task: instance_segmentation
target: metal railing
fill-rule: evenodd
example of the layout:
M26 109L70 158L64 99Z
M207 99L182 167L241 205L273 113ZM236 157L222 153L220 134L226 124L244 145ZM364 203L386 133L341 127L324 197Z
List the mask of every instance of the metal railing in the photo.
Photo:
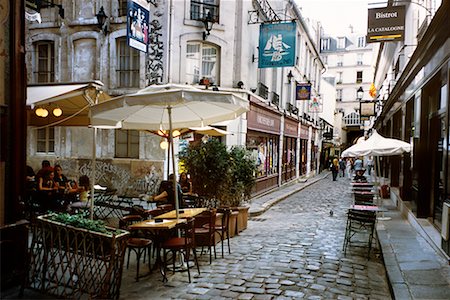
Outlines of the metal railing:
M268 93L269 95L268 88L268 87L262 83L260 81L258 84L257 90L257 94L261 97L265 99L268 99Z
M203 1L191 1L190 18L193 20L197 20L201 21L205 20L208 16L212 18L213 22L218 22L219 18L219 6L215 0L214 3L210 3Z

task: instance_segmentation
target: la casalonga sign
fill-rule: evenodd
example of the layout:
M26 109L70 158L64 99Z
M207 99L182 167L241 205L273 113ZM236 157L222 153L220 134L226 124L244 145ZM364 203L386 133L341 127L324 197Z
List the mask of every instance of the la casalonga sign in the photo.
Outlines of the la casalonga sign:
M262 24L260 28L259 46L258 65L259 68L270 68L291 66L295 66L296 36L296 22L284 22L286 23L270 24Z
M404 41L405 21L405 6L389 6L391 7L370 9L368 11L368 19L367 42L368 43L392 41Z

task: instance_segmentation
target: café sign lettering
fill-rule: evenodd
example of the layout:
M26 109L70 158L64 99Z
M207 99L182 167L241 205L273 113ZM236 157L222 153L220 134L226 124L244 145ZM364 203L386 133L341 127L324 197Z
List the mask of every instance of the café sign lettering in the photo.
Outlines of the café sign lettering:
M266 126L273 127L275 125L275 121L273 119L269 118L266 117L258 114L256 119L257 123Z
M367 43L381 42L392 41L404 41L405 21L405 6L388 6L390 7L370 9L368 11L368 20L367 39Z

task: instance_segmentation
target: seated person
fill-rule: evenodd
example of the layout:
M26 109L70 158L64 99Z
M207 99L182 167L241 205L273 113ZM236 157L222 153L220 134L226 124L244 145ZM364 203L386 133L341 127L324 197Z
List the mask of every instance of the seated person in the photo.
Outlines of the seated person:
M173 180L176 176L174 174L170 174L168 180L169 181L163 181L161 184L159 191L160 193L157 195L152 196L152 198L148 201L151 202L158 202L161 204L172 204L174 208L175 206L175 195L173 189ZM177 183L177 187L178 199L179 207L183 207L181 205L183 197L182 189L181 188L180 184Z
M76 210L81 208L85 208L89 207L90 203L89 202L90 180L88 176L86 175L82 175L79 179L79 184L74 183L74 185L70 187L72 190L76 190L76 193L78 193L78 201L73 203L69 205L68 210Z
M182 172L179 177L179 183L181 187L183 194L186 195L192 194L192 184L189 179L186 172Z
M54 173L53 168L50 167L43 171L41 176L39 177L38 184L37 188L38 192L39 203L44 213L50 210L58 210L57 196L57 192L60 186L54 180Z
M79 193L79 201L83 202L87 202L89 199L90 184L90 180L88 176L86 175L82 175L79 179L78 191Z
M355 171L355 175L353 179L353 180L357 182L367 182L367 178L363 175L365 171L365 169L359 169L361 170L357 170Z

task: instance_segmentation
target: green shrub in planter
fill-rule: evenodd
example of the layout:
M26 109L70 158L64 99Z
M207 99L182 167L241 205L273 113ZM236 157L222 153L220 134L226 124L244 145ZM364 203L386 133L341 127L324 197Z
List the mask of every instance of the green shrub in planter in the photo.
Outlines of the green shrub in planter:
M51 214L38 217L32 227L33 235L30 251L30 266L28 284L31 287L56 296L60 298L81 299L119 299L124 257L129 233L125 231L107 227L100 221L87 219L82 215L71 215L63 213L51 213Z
M206 142L200 142L192 143L184 150L180 154L180 160L186 168L192 179L193 191L202 197L212 201L209 203L216 203L216 206L240 206L244 201L249 199L252 187L255 183L256 163L252 158L249 151L242 147L233 147L228 151L226 146L216 139L211 139Z
M73 215L66 213L51 213L47 215L47 219L69 225L79 228L81 228L96 232L107 234L119 234L122 232L119 230L113 231L105 226L105 223L101 220L93 220L89 219L85 213L73 214Z

